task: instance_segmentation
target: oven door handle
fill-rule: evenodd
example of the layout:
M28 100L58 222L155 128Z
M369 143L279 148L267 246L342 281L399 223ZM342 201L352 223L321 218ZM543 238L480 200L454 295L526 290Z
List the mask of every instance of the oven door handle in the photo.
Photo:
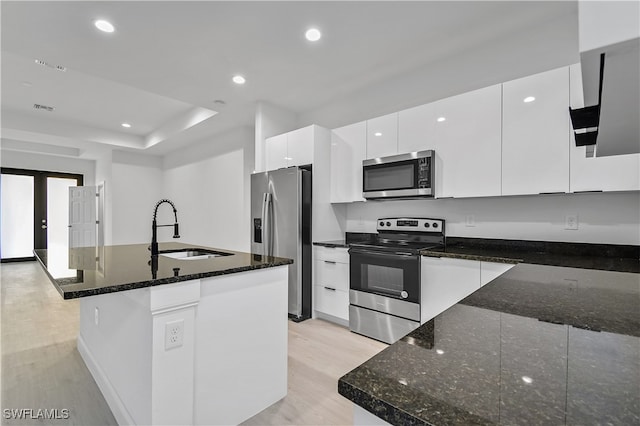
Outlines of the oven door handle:
M349 251L350 254L359 254L379 256L392 256L413 257L418 257L419 255L414 253L402 252L375 251L351 248Z

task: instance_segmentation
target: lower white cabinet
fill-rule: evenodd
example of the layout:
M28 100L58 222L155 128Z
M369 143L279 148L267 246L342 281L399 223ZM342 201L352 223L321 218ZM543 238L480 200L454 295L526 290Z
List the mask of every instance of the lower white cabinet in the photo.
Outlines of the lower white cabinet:
M441 257L423 257L421 259L421 322L425 322L445 311L486 284L504 273L516 265Z
M346 248L340 247L333 248L329 247L317 246L314 250L314 308L316 315L320 316L324 319L332 321L344 325L348 325L349 315L349 256Z

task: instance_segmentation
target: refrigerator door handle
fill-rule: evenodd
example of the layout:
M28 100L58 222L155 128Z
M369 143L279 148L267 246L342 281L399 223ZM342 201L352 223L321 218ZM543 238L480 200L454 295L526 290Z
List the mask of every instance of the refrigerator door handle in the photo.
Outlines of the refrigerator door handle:
M262 212L261 211L262 218L262 225L263 247L263 256L273 256L273 243L272 232L271 219L271 193L263 193Z

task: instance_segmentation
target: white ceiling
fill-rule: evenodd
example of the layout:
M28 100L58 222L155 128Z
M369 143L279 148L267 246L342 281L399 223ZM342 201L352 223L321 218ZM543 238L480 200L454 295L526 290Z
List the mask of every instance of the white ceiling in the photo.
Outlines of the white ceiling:
M2 136L14 150L21 142L31 150L46 144L75 148L87 159L102 146L160 155L241 127L254 125L256 104L264 100L304 117L314 117L314 111L325 111L336 105L349 110L349 99L378 91L378 101L399 104L398 94L381 91L390 81L403 82L403 76L414 75L405 81L416 84L415 70L427 70L456 57L473 57L473 53L516 40L528 61L537 61L546 49L561 49L565 63L568 50L577 60L577 5L575 1L543 2L497 1L327 2L105 1L41 2L1 1L2 82ZM96 31L92 22L99 18L110 20L117 29L112 35ZM314 25L323 31L323 38L315 44L304 40L304 30ZM248 82L240 87L230 81L234 74L243 74ZM33 109L34 103L56 107L53 112ZM53 68L36 64L35 58L48 62ZM194 118L212 116L193 126ZM132 123L130 130L119 126L123 122ZM67 68L65 73L54 69L59 65ZM330 119L320 125L333 126ZM559 41L558 32L566 35ZM224 100L223 106L213 100Z

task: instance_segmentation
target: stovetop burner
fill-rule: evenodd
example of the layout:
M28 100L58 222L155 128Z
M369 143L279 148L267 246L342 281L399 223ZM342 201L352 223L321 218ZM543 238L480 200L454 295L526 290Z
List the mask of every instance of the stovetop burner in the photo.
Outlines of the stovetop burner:
M441 219L411 218L383 218L377 220L377 227L378 233L371 241L352 244L351 247L382 251L400 251L415 254L422 250L444 247L445 243L445 221Z

